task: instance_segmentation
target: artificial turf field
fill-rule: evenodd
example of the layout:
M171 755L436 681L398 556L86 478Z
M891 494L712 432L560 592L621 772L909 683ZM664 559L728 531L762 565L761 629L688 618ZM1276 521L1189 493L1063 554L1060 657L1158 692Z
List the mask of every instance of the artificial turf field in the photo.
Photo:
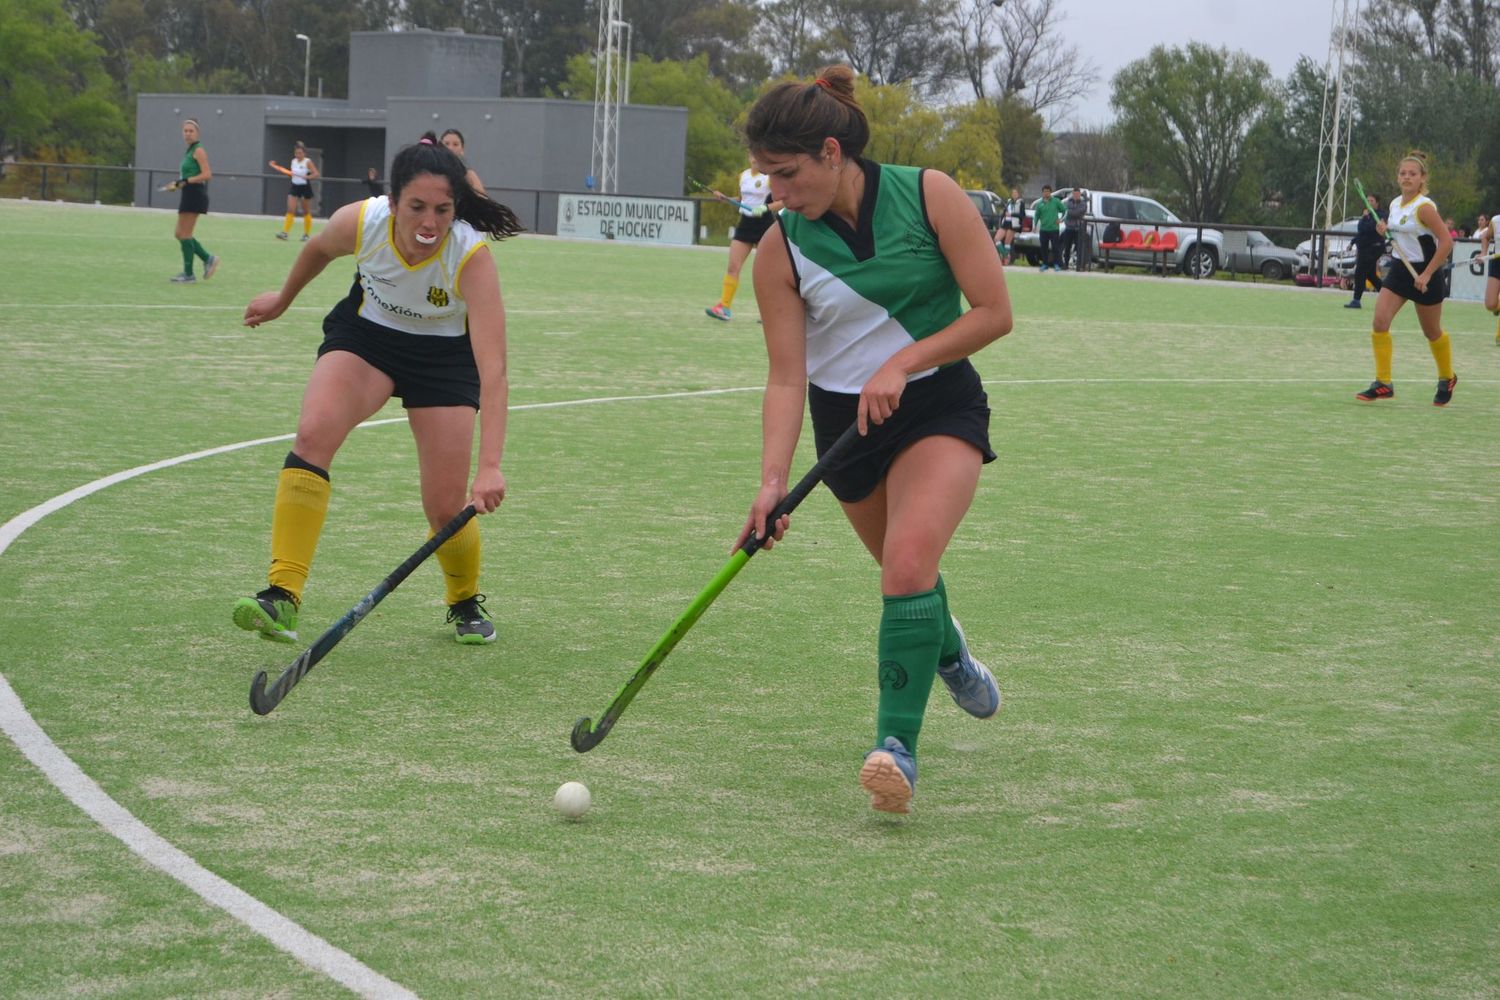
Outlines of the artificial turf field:
M1471 997L1500 995L1500 367L1494 319L1473 303L1444 307L1461 382L1450 408L1432 408L1433 365L1409 308L1396 320L1396 400L1363 406L1352 395L1370 381L1369 317L1333 293L1238 283L1009 272L1016 331L974 359L990 390L995 462L943 565L954 609L1007 697L997 719L975 722L933 691L913 816L873 814L854 779L873 734L878 573L824 490L808 498L785 545L754 559L678 647L603 744L581 757L567 743L575 717L600 713L651 645L722 565L757 485L763 349L748 281L728 325L702 315L717 296L725 252L521 238L495 247L508 309L512 403L506 458L509 499L482 523L494 646L453 644L436 565L423 566L266 718L248 711L249 678L288 665L296 651L243 634L228 621L233 600L262 586L281 439L167 466L97 490L17 531L17 516L105 476L204 450L290 434L327 308L347 289L352 267L338 261L281 320L251 332L237 322L251 295L278 285L298 248L271 239L277 220L206 216L197 235L225 264L211 283L169 285L180 259L167 213L0 202L0 237L10 249L0 312L0 517L13 539L0 555L0 673L50 739L115 801L197 863L380 976L421 996ZM55 788L11 740L0 740L0 996L344 996L345 989L144 862ZM301 618L306 643L353 604L424 539L411 435L399 420L356 430L333 466L334 497ZM580 823L559 818L549 796L565 779L588 783L595 807Z

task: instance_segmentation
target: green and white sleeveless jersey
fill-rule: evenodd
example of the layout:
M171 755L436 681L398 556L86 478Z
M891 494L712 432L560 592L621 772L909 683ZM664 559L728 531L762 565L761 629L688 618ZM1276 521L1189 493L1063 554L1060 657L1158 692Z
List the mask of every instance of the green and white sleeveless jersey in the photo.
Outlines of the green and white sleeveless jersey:
M483 237L467 222L454 220L436 254L417 265L408 264L395 247L392 214L387 196L368 198L361 207L355 253L358 266L357 282L348 300L360 318L386 328L417 335L460 337L467 333L467 308L458 288L463 267L483 243Z
M960 290L928 220L921 187L922 169L860 161L865 176L865 191L856 230L831 213L815 221L785 210L778 217L788 244L798 288L806 309L806 356L809 381L828 391L857 394L880 366L900 349L947 327L961 315ZM908 382L932 374L935 368L910 375Z

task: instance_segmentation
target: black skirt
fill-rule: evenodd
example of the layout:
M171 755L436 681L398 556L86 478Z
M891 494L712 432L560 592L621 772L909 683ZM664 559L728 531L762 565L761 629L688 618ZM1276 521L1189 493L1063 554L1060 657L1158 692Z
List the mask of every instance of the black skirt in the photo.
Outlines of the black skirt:
M209 198L206 184L184 183L180 190L179 213L207 214L209 210Z
M480 378L468 333L458 337L411 334L386 328L358 315L355 298L359 287L357 280L351 297L341 301L323 321L324 339L317 352L319 358L332 350L352 353L389 377L394 384L392 395L401 399L405 409L444 406L468 406L478 410L480 406Z
M1384 282L1384 289L1392 291L1404 299L1418 305L1429 306L1439 305L1448 297L1449 272L1447 268L1440 269L1429 281L1425 292L1417 289L1411 272L1398 256L1393 253ZM1420 275L1431 258L1430 253L1420 262L1411 262L1411 268Z
M824 480L835 497L844 502L856 502L869 496L885 477L892 463L905 448L927 436L953 436L976 447L986 464L996 459L988 438L990 411L980 377L969 360L964 359L908 384L896 412L881 425L873 425L847 460L827 472ZM809 384L809 402L817 452L820 457L855 420L860 395L834 392Z
M732 240L753 245L757 245L774 221L774 214L769 211L759 216L747 216L741 215L732 235Z

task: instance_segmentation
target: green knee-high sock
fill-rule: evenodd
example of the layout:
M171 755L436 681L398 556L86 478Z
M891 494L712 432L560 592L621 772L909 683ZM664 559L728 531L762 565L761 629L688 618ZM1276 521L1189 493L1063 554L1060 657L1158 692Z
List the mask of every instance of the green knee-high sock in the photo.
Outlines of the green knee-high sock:
M944 580L940 572L937 579L936 590L942 602L942 618L944 629L944 637L938 661L939 666L947 666L959 660L960 644L960 636L953 622L949 606Z
M895 736L914 754L944 637L942 618L942 599L935 589L913 594L885 597L878 642L879 668L879 700L877 712L877 747L888 737Z
M197 257L206 262L208 261L211 256L196 238L191 240L193 251Z
M183 273L189 275L193 274L193 260L194 256L192 246L193 241L189 239L180 239L179 241L183 259Z

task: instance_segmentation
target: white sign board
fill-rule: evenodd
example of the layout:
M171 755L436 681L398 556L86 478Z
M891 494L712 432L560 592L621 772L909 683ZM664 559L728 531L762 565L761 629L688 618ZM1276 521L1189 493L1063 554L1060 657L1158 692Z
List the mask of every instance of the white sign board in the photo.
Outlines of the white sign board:
M1452 257L1454 266L1451 276L1449 297L1455 299L1482 302L1487 278L1487 266L1490 261L1475 259L1479 252L1479 242L1470 240L1455 241ZM1492 243L1491 252L1496 249Z
M557 236L685 245L694 243L694 213L692 200L563 193L558 196L557 219Z

